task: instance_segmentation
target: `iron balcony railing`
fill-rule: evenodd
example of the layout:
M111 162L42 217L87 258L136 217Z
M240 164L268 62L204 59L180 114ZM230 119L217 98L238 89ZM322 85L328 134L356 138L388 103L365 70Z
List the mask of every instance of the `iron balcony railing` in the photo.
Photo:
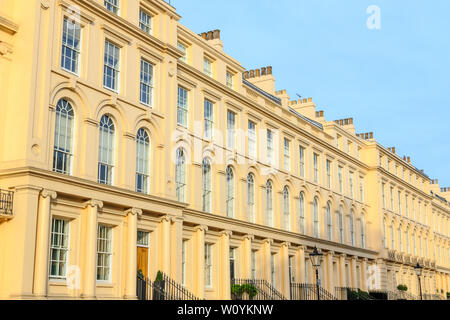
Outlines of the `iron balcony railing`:
M317 285L313 284L303 283L291 283L291 300L318 300L318 296L322 300L337 300L334 296L325 289L320 286L318 291Z
M184 287L176 282L172 279L166 275L162 273L162 281L151 281L149 278L145 277L141 274L137 274L137 294L138 300L200 300L195 295L190 292Z
M0 215L3 215L12 216L13 212L13 197L14 193L11 191L0 190Z
M255 296L252 299L255 300L286 300L282 293L278 291L269 283L265 280L259 279L231 279L231 288L234 285L253 285L257 291ZM247 300L252 298L247 294L243 294L242 296L235 296L234 297L232 293L232 299L236 300L238 299Z

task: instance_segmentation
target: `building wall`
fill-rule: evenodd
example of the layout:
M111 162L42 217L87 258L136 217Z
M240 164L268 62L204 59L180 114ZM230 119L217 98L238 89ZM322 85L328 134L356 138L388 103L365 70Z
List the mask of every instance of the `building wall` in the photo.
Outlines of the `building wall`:
M414 284L413 261L423 262L425 268L425 292L449 291L449 205L429 193L435 189L426 175L371 138L357 135L352 121L327 122L321 113L316 113L313 100L291 101L285 90L275 91L275 79L268 69L246 72L238 61L224 53L222 41L215 35L197 35L178 22L180 16L165 1L141 1L141 8L153 16L151 36L139 29L139 2L121 0L119 15L106 11L103 1L72 0L46 1L6 0L0 4L0 52L2 116L0 120L0 189L14 191L14 216L1 215L0 224L0 298L136 298L136 234L138 230L149 232L149 277L154 278L159 270L166 273L200 298L230 299L229 248L236 248L236 278L252 278L251 254L256 251L256 277L272 282L271 254L274 258L274 287L289 298L289 256L297 283L315 283L314 274L308 256L316 245L324 255L321 272L322 286L334 295L334 287L355 287L395 291L398 283ZM60 99L68 100L74 111L72 166L68 175L53 172L54 161L56 110ZM66 276L59 280L49 277L52 217L69 221L69 245ZM111 186L98 183L99 124L103 115L109 115L114 123L114 171ZM77 74L61 68L63 18L74 19L81 25L80 68ZM136 134L142 127L150 135L150 192L146 194L136 192ZM96 281L97 225L112 226L111 281ZM120 47L119 88L114 92L103 86L105 39ZM427 241L429 250L418 254L397 243L391 248L390 233L384 243L384 225L395 225L394 238L399 226L411 239ZM141 103L139 96L141 58L153 65L153 100L151 106ZM187 156L185 199L177 199L175 153L181 147ZM202 187L202 160L211 159L211 213L203 212ZM188 113L186 125L177 124L177 93L179 85L188 91ZM402 211L382 204L382 184L394 187L394 196L400 190ZM213 103L214 136L210 139L204 135L204 99ZM234 171L234 217L227 217L227 166ZM248 220L247 177L250 172L254 177L255 222ZM227 144L227 111L234 112L236 119L236 141L234 149ZM273 227L267 224L266 184L269 179L273 184ZM256 123L257 158L249 154L248 121ZM205 244L211 245L212 274L210 287L205 284ZM274 132L273 165L267 160L267 129ZM289 189L289 229L284 223L284 187ZM318 201L319 237L314 237L314 199ZM305 233L300 226L300 195L305 199ZM284 166L284 138L289 140L290 169ZM203 73L205 56L212 64L212 76ZM342 211L344 238L341 243L338 220ZM330 207L332 230L328 238L327 203ZM301 169L299 147L304 147L304 175ZM182 242L186 241L186 265L182 265ZM318 181L315 181L314 154L318 155ZM186 63L178 46L179 42L186 46ZM232 76L233 84L227 86L227 72ZM349 235L353 218L354 243ZM340 167L342 171L342 191L339 186ZM410 201L406 215L405 193ZM396 172L394 162L404 171ZM327 159L331 168L328 178ZM437 255L435 247L443 248Z

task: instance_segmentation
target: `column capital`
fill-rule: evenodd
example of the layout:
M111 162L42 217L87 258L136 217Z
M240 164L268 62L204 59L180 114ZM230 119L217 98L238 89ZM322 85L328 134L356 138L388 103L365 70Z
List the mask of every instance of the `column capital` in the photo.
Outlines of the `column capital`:
M166 215L160 218L160 222L164 222L165 221L171 223L169 222L173 222L174 218L174 217L170 215Z
M173 218L173 222L178 222L183 223L185 219L183 216L176 216L174 217Z
M93 199L86 201L84 204L84 208L86 208L90 206L91 207L98 207L99 209L103 208L103 201Z
M343 253L337 255L340 255L338 256L345 259L347 256L347 254Z
M328 251L327 254L328 255L332 257L336 254L335 253L334 251Z
M225 236L229 238L232 236L232 231L226 230L222 230L220 233L221 238L223 236Z
M297 247L297 251L306 251L307 247L305 245L301 245Z
M197 225L199 226L195 226L194 229L197 233L197 231L206 232L208 231L208 227L204 225Z
M250 241L254 241L255 236L253 235L248 234L243 236L243 240L248 239Z
M264 243L268 243L269 245L273 245L273 241L274 243L273 239L267 238L262 241Z
M284 242L280 245L283 247L286 247L288 248L292 245L291 244L290 242Z
M141 216L143 212L142 209L136 208L131 208L125 211L126 216L127 215L134 215Z
M43 189L41 192L41 196L44 198L50 197L50 199L54 199L53 200L57 198L57 193L54 191L46 189Z

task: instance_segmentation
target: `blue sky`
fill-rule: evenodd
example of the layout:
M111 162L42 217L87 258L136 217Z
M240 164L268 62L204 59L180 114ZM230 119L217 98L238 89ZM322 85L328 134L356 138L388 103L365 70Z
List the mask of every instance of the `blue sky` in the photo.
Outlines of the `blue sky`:
M318 0L314 1L308 0L170 0L182 17L182 23L197 33L220 28L225 51L242 63L246 69L253 69L269 65L273 66L277 90L287 89L293 101L297 93L304 97L312 97L320 111L324 109L326 120L354 117L357 132L374 132L375 138L386 147L396 146L397 154L410 156L414 165L429 175L431 179L438 179L442 187L450 187L450 30L450 0L421 1L391 0ZM365 24L370 15L365 10L371 5L377 5L381 11L381 30L369 30Z

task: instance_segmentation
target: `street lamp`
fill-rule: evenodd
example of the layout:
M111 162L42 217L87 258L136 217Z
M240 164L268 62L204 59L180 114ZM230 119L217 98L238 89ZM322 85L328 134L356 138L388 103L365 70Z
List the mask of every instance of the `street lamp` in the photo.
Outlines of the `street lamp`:
M318 300L320 300L319 287L320 289L319 276L319 269L321 265L322 261L322 254L318 252L317 247L315 247L313 252L310 254L310 258L312 265L315 270L316 276L317 299Z
M420 299L423 300L422 295L421 281L420 277L422 274L423 267L418 263L417 264L414 268L415 272L418 277L419 285L420 295Z

